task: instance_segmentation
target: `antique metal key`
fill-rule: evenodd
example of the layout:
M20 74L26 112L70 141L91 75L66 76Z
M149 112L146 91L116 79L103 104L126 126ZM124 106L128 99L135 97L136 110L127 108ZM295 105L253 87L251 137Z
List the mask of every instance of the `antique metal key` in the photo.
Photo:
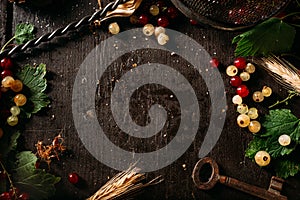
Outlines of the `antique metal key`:
M263 199L270 200L287 200L287 197L280 194L283 184L284 180L273 176L271 180L270 185L268 190L252 185L243 182L233 178L225 176L219 174L219 169L217 164L212 158L206 157L207 158L200 159L195 166L193 172L192 177L195 184L198 188L204 190L208 190L214 187L217 182L219 182L225 185L241 191ZM203 170L203 165L210 165L212 172L207 182L203 182L200 177L200 171Z

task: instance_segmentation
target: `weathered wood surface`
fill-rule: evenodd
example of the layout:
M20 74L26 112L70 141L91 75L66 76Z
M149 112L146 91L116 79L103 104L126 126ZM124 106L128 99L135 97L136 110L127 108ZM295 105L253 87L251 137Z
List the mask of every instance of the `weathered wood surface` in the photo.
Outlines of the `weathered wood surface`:
M85 149L78 136L73 122L72 109L72 89L75 77L81 64L89 52L99 43L110 36L105 28L96 35L91 34L88 30L76 34L68 38L62 38L40 48L20 59L20 64L47 63L49 87L48 94L53 102L46 112L34 117L27 126L24 135L24 148L35 151L35 144L39 139L48 142L58 133L62 133L70 153L58 162L53 162L51 166L51 172L63 178L57 186L57 195L52 199L84 199L93 193L111 177L118 172L99 162ZM221 169L221 173L267 189L272 172L260 168L249 160L244 158L244 152L252 136L247 130L238 128L236 124L236 116L235 108L231 103L231 97L234 91L229 85L228 77L221 68L222 75L227 92L228 108L225 125L218 143L209 155L217 161ZM152 188L141 195L141 199L256 199L256 198L221 185L217 185L212 191L201 191L195 188L191 178L193 167L198 160L197 156L203 137L199 131L194 142L185 154L172 164L160 170L147 174L149 178L159 175L163 176L165 181L159 185ZM41 10L23 6L14 5L12 10L8 8L5 0L0 2L0 24L1 46L15 28L19 22L29 22L35 24L38 36L56 29L93 12L97 5L97 1L87 0L75 0L56 6L60 9ZM199 26L192 26L187 23L178 23L171 27L177 30L183 32L197 41L212 55L218 57L225 66L232 62L234 48L230 43L236 33L220 31ZM210 105L206 90L201 81L194 73L187 70L184 61L174 62L174 58L153 50L149 55L151 61L159 58L159 62L168 64L173 63L174 67L185 73L189 79L196 87L197 93L201 108L205 108ZM109 122L104 102L110 99L104 93L109 93L109 86L98 96L102 102L97 113L100 122L104 123L104 128L108 130L107 135L115 144L119 144L126 149L130 149L130 145L140 145L140 140L129 140L126 135L119 136L113 124ZM267 106L277 98L284 98L286 94L282 87L275 83L271 77L259 70L250 82L251 91L260 90L265 85L270 85L276 94L273 98L256 107L265 112ZM300 199L300 185L299 176L288 179L283 193L291 199ZM70 184L67 179L67 174L74 171L81 176L83 184L76 186ZM178 103L174 101L167 101L165 96L168 91L162 90L156 97L165 99L167 107L171 109L178 107ZM147 151L152 149L153 143L158 145L165 144L166 139L159 137L143 145ZM151 106L151 101L143 101L143 95L137 95L133 101L133 105L144 103L146 107ZM123 30L132 28L127 20L119 20ZM104 82L111 77L118 73L111 68ZM294 101L291 107L298 110L299 118L299 99ZM140 115L141 109L133 107L133 113ZM135 52L142 60L149 59L142 56L143 52ZM136 56L130 54L121 59L121 61ZM207 119L199 127L206 129ZM142 117L141 124L145 120L145 116L137 116L137 120ZM175 117L174 126L179 123ZM146 87L144 93L150 94ZM7 16L11 15L12 19L7 20ZM151 89L160 90L157 86Z

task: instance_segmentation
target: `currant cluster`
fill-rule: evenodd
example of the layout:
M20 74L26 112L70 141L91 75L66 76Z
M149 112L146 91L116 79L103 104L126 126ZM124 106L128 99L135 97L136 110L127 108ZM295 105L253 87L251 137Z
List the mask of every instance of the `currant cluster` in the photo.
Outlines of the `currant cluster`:
M232 98L232 102L237 106L237 112L240 114L237 118L237 123L239 127L244 128L248 127L249 131L254 134L257 134L261 129L261 123L257 119L259 116L257 108L253 107L249 109L247 104L243 103L243 98L248 97L250 92L248 88L244 83L250 80L251 76L256 70L255 66L251 63L247 63L246 58L239 57L234 60L234 64L227 67L226 71L227 75L231 77L230 82L231 86L236 87L236 95ZM257 91L253 93L252 98L254 102L262 102L265 97L269 97L272 93L272 89L268 86L264 86L262 91ZM260 166L265 166L269 165L271 159L269 153L265 151L259 151L255 156L255 162ZM241 72L238 76L239 70Z
M14 187L12 188L10 188L8 192L4 192L1 194L0 195L0 200L29 200L29 194L24 192L21 193L18 188ZM1 172L1 179L2 179L6 178L6 174L5 173L1 171L0 174Z
M1 120L6 120L7 124L11 126L13 126L17 125L19 121L18 117L20 113L20 107L26 104L27 100L26 96L25 95L20 93L23 89L23 85L22 81L13 78L13 73L12 71L13 67L13 63L11 59L7 57L1 59L0 63L1 79L0 77L1 82L0 97L1 103L0 107L2 115L2 117L4 116L5 118ZM9 102L4 102L4 97L5 93L8 93L13 95L13 100L15 105L14 105L10 108L6 106L9 105ZM3 130L0 126L0 139L3 134ZM4 123L0 123L2 126L3 124Z
M136 24L144 26L147 24L151 23L155 26L168 27L171 21L176 19L179 15L179 11L173 6L167 5L167 3L163 1L158 1L158 2L151 5L145 5L143 6L141 12L143 12L139 15L134 15L130 17L130 21L132 24Z

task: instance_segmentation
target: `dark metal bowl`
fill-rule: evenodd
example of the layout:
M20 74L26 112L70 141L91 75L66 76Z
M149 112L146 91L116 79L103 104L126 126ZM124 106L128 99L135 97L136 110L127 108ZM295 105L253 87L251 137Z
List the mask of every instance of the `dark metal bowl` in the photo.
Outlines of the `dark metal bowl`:
M184 14L188 17L192 19L196 20L200 23L224 30L238 30L250 27L260 22L277 14L288 5L291 0L228 0L171 0L176 7Z

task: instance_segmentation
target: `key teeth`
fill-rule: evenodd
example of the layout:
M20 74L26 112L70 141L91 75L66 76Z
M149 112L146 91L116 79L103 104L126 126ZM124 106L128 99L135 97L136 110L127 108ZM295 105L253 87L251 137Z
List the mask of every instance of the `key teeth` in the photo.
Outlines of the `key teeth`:
M281 190L282 192L283 183L285 182L284 179L278 178L280 177L272 176L268 191L269 191L276 194L280 194Z

